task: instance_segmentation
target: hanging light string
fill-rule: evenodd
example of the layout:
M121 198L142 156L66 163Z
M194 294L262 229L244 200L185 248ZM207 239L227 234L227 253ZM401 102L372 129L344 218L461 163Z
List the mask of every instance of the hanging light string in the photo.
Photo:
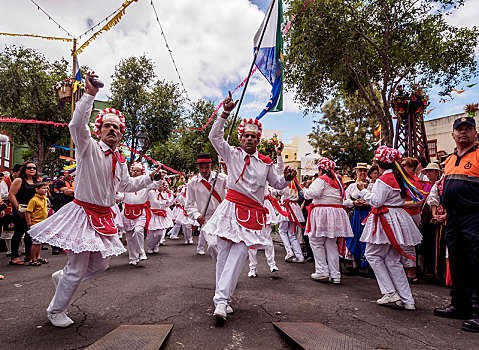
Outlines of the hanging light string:
M75 37L71 34L54 19L53 19L51 15L50 15L39 6L34 0L30 0L32 3L36 5L38 10L42 11L49 19L50 20L51 20L61 29L69 36L73 38Z
M96 27L100 26L103 22L107 21L110 17L112 17L124 7L122 6L120 7L114 11L108 16L101 21L99 22L95 25L91 27L83 33L82 34L78 36L78 40L79 39L83 36L87 34L88 32L93 31Z
M191 101L189 97L186 89L182 80L175 61L173 57L172 51L169 46L166 36L162 27L159 19L158 14L154 5L153 0L151 0L151 6L152 6L158 23L161 31L161 35L163 36L166 46L172 61L177 74L180 82L185 94L187 99L191 104Z

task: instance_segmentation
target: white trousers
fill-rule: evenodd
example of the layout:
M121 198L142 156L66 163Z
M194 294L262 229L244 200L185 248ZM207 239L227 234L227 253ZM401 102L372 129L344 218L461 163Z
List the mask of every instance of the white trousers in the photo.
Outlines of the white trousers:
M410 288L403 266L400 261L401 255L389 244L374 244L366 243L365 255L367 260L374 272L380 289L382 294L397 292L401 298L402 302L406 304L414 304L414 300Z
M271 232L271 225L266 225L266 230L267 230L269 234L269 238L271 245L266 247L265 248L265 254L267 261L269 268L276 267L275 259L275 255L273 242L270 234ZM257 249L251 249L251 247L248 251L249 261L250 261L249 265L250 269L256 269L257 265Z
M158 230L149 230L149 234L147 236L146 240L147 246L149 250L153 250L158 247L159 244L161 239L165 235L166 229L160 229Z
M200 229L200 233L198 237L198 241L197 250L198 252L203 251L204 253L205 248L206 240L204 236L203 231L202 233Z
M216 287L215 294L213 299L215 306L221 303L228 304L231 302L231 297L236 287L240 275L243 270L248 254L248 247L242 242L236 243L218 238L217 243L218 255L216 265Z
M173 227L169 232L170 236L170 238L177 238L179 234L179 232L181 228L181 223L178 221L176 221Z
M128 252L130 260L139 259L141 255L145 255L144 248L144 227L137 226L132 230L126 231L126 236Z
M400 260L404 268L412 268L416 267L416 260L412 260L403 256L402 255ZM405 253L409 255L409 256L416 257L416 253L415 246L401 246L401 247Z
M310 245L314 256L315 264L315 273L327 275L331 278L341 278L339 263L339 255L337 243L337 238L317 237L309 237Z
M299 228L300 227L295 227L294 233L291 233L291 225L296 225L288 221L281 221L278 228L280 236L282 240L287 254L293 252L297 259L304 259L303 254L296 234Z
M47 313L59 313L67 311L68 306L70 303L76 290L80 283L93 277L97 274L107 269L111 258L109 257L103 259L100 252L90 252L74 253L71 251L67 251L68 261L61 274L56 290L55 294L47 309Z

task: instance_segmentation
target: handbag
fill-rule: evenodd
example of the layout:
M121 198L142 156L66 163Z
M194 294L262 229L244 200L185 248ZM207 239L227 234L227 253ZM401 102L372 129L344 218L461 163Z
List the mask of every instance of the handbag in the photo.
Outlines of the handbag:
M25 213L27 209L27 206L29 205L25 204L19 204L18 211L20 213Z

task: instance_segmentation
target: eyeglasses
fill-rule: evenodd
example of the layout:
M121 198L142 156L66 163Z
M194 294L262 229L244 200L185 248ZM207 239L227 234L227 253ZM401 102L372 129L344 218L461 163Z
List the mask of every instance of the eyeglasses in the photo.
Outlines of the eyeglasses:
M36 167L26 167L27 170L36 170Z

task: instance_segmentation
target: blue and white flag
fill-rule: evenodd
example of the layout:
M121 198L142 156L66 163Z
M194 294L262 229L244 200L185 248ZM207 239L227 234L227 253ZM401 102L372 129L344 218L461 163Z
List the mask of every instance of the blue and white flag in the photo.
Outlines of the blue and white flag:
M265 14L265 17L254 38L254 52L258 51L258 45L270 11L271 13L257 57L255 61L256 66L272 86L272 90L270 98L267 104L261 113L255 119L260 119L268 112L275 112L282 111L283 107L283 95L282 91L283 81L283 66L282 57L283 41L281 27L283 20L282 0L272 0Z
M81 75L80 67L78 61L77 56L74 57L75 67L77 70L75 77L74 85L73 89L73 93L75 93L81 83L82 78Z

